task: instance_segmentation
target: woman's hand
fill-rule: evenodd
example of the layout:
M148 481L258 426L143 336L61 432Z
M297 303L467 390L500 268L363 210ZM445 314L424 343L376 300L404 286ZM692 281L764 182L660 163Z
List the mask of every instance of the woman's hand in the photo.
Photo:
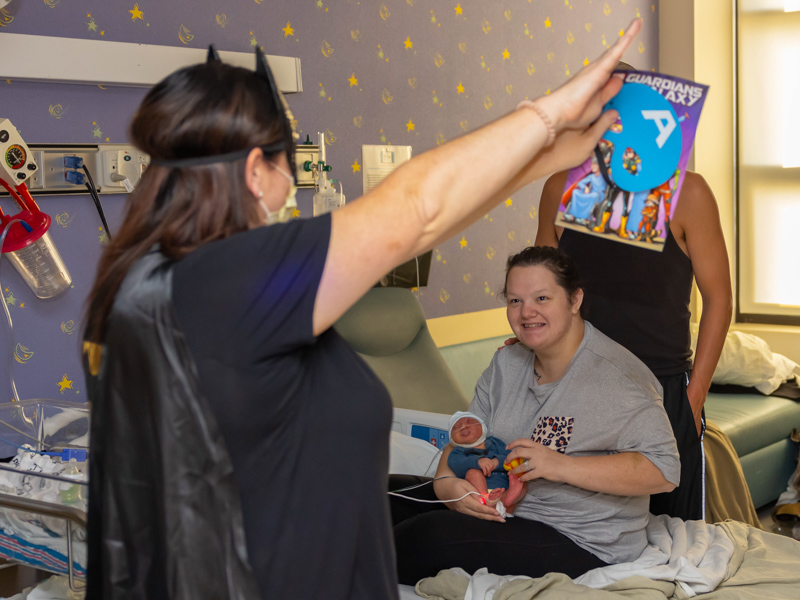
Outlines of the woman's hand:
M628 47L643 25L640 19L635 19L621 38L598 59L582 70L578 74L552 94L539 98L536 102L552 119L557 132L567 129L583 129L598 118L603 107L619 90L622 84L620 79L611 75Z
M526 482L541 478L556 481L554 474L558 473L558 465L566 456L527 438L520 438L508 444L507 449L513 449L505 459L505 463L510 463L517 458L521 458L524 462L512 470L508 474L518 476L521 482Z
M672 491L676 485L666 480L663 474L649 459L637 452L624 452L576 457L561 453L525 438L508 443L507 449L515 448L506 458L506 463L510 463L516 458L522 458L524 462L509 473L518 475L521 483L543 478L553 482L564 483L590 491L626 496L653 494Z
M512 338L509 338L504 341L504 345L500 347L498 347L498 351L503 349L504 347L513 345L517 343L519 343L519 339L515 337L510 337Z
M435 493L440 500L450 500L466 496L455 502L449 502L445 505L449 508L467 515L491 521L505 522L496 509L482 503L480 494L470 483L465 480L454 477L434 481Z

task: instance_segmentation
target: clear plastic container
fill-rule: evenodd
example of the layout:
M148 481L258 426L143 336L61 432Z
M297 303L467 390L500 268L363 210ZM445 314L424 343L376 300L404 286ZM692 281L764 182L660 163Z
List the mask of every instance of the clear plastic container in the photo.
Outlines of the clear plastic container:
M343 194L334 192L330 187L328 192L320 192L314 195L313 200L313 216L318 216L322 214L336 210L342 207L346 201Z
M54 297L69 288L72 282L70 274L59 253L47 232L27 246L4 254L14 266L38 298L44 299Z

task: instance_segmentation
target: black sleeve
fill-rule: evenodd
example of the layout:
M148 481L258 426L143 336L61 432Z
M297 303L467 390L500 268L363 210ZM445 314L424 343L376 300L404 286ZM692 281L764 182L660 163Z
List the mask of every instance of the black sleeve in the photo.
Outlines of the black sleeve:
M314 341L312 317L316 296L328 250L331 228L330 214L318 218L293 220L287 223L261 227L201 246L174 266L173 301L178 319L188 336L207 347L200 351L206 355L220 355L221 351L232 360L243 353L251 358L262 359L285 353ZM236 347L219 348L235 341Z

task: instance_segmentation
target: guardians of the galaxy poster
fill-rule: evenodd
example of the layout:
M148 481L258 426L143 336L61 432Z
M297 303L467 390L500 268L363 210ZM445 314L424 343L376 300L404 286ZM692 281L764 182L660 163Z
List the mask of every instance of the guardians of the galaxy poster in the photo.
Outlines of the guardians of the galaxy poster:
M691 152L699 118L709 87L676 77L642 71L624 71L625 78L622 90L606 107L618 109L620 118L604 135L590 160L569 171L555 225L617 241L660 251L664 245L679 198L686 166Z

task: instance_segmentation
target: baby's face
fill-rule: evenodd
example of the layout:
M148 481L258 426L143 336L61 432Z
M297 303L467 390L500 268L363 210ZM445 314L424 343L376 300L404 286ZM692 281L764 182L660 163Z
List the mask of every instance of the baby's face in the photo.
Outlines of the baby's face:
M452 440L458 444L470 444L476 441L480 438L482 431L482 427L480 423L477 419L470 417L461 417L454 425L451 432Z

